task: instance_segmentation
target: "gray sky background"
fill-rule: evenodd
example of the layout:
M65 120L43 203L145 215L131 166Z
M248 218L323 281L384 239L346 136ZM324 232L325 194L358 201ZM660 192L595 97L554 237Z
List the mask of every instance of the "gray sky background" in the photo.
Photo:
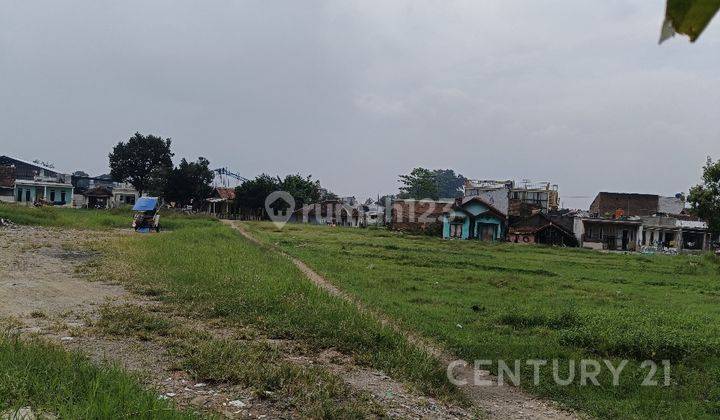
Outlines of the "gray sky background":
M695 45L679 36L658 47L657 41L665 7L663 0L545 1L472 0L242 1L0 1L0 153L52 161L64 171L107 172L107 154L115 144L138 131L172 138L176 158L205 156L216 166L228 166L248 177L260 174L310 173L335 192L363 197L397 191L397 175L415 167L452 168L470 178L549 180L558 184L564 205L585 208L591 200L572 196L593 196L600 190L675 194L698 182L706 155L720 158L720 71L720 23L714 21Z

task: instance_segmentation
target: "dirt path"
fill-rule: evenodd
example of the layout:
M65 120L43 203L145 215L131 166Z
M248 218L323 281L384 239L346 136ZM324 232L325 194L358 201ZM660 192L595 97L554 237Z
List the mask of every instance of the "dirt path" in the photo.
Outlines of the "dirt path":
M455 378L459 380L464 380L468 385L462 387L463 391L469 396L475 405L485 411L490 418L507 419L574 419L579 418L578 414L556 407L553 403L536 398L516 387L507 385L501 386L473 386L474 380L485 380L497 385L497 378L486 371L475 372L471 361L469 366L465 367L459 366L454 370ZM458 358L436 345L415 334L402 329L385 316L369 308L352 296L335 286L300 260L271 245L266 244L256 238L246 230L237 222L224 220L223 222L234 228L247 239L260 246L269 246L289 259L316 285L330 294L336 296L354 304L360 311L371 314L383 324L406 336L409 341L436 357L446 366Z
M232 339L236 332L198 319L187 319L167 306L129 292L121 285L98 281L89 281L88 276L78 272L99 255L87 250L93 242L115 240L119 235L128 234L121 231L105 232L81 231L16 226L0 229L0 324L8 324L23 335L38 336L59 344L68 349L81 351L97 362L110 361L139 374L145 386L156 391L159 398L171 399L181 408L187 407L232 418L293 418L298 415L284 403L279 405L256 396L254 390L231 384L207 384L194 381L189 373L178 369L177 361L161 342L129 336L107 336L94 327L101 318L101 307L140 307L197 331L209 332L217 338ZM447 419L472 418L473 414L461 408L445 404L418 394L379 371L356 365L352 358L329 348L319 354L304 354L297 343L274 340L273 344L283 353L285 360L303 366L321 367L341 378L355 390L368 393L391 417ZM95 267L101 273L107 267Z

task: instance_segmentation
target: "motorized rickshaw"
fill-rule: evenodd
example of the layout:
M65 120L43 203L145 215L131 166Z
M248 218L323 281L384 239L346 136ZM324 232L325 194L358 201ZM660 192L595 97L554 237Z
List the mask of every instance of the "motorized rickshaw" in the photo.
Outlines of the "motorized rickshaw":
M134 214L132 226L135 231L143 233L149 233L152 229L156 232L160 232L159 200L155 197L142 197L138 199L133 208Z

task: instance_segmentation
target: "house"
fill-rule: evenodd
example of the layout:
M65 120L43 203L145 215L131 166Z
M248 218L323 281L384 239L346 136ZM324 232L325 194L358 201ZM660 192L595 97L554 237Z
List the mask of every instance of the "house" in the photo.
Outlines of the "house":
M69 176L55 169L41 164L7 156L0 156L0 167L4 167L2 174L2 191L3 201L21 203L29 205L40 203L53 204L59 206L68 206L72 204L74 189ZM12 182L12 199L8 194Z
M602 218L590 216L579 218L574 232L579 239L583 247L592 249L603 250L613 250L634 251L638 250L638 240L641 236L643 223L641 218L637 217L628 217L622 216L615 218Z
M527 207L539 209L542 213L546 213L559 209L559 199L558 186L549 182L537 182L535 183L525 180L522 186L515 186L510 190L509 209L509 214L515 216L522 215L522 209Z
M134 205L140 196L139 192L129 183L114 181L111 176L106 174L95 177L77 173L71 177L75 192L73 204L75 208L115 208Z
M385 207L375 203L369 203L358 206L357 208L360 213L360 225L365 227L370 226L380 226L384 225L385 221Z
M235 188L219 187L214 187L210 197L206 199L208 204L207 208L209 213L217 215L228 215L232 213L235 203Z
M417 233L430 232L436 229L438 234L442 228L442 223L441 219L444 213L450 210L454 204L456 200L438 200L394 199L391 204L389 225L391 229L395 230L412 232Z
M545 213L559 209L559 201L558 186L547 182L534 183L525 180L521 186L510 180L466 180L464 186L464 197L479 197L508 216L528 216L537 211Z
M332 225L350 227L358 227L360 224L360 212L355 208L345 203L339 199L328 199L317 203L306 205L292 213L288 221L298 223L304 223L326 225Z
M503 240L506 230L506 224L507 218L503 213L479 197L473 197L469 199L459 199L454 203L450 209L442 214L442 233L444 238L449 239L455 238L460 239L478 239L482 241L494 241Z
M464 198L469 199L475 197L479 197L484 201L497 209L507 216L509 211L509 203L511 191L514 187L514 181L510 180L471 180L467 179L464 184L463 191Z
M600 192L595 198L588 213L576 219L575 232L583 247L599 249L639 251L646 248L680 251L700 251L710 249L712 241L706 223L687 214L685 208L685 197L680 193L671 198L654 194Z
M572 231L561 224L554 221L548 216L542 213L537 213L528 217L511 217L509 223L507 238L508 242L523 244L540 244L561 246L578 247L578 242Z
M113 196L113 192L109 187L101 186L96 186L76 195L84 197L84 201L83 208L96 209L108 209Z
M708 230L707 223L687 215L671 215L658 213L652 216L642 218L643 222L643 228L640 239L640 245L644 247L659 249L670 249L678 251L706 251L711 249L712 241L712 237Z
M139 193L131 184L122 182L120 183L114 183L112 190L113 197L112 198L113 207L130 206L134 206L136 202L140 197Z

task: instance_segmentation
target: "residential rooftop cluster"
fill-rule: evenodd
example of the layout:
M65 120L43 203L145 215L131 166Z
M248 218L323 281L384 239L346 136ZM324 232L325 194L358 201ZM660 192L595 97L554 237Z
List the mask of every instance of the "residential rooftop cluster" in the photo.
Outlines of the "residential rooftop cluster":
M685 251L704 251L712 248L719 239L712 236L706 222L691 215L687 210L684 194L669 197L652 194L599 192L587 210L561 209L558 185L547 182L533 183L526 180L520 183L510 180L468 180L464 182L461 198L426 200L389 198L385 201L369 199L361 203L354 196L336 197L321 189L321 200L292 211L287 217L289 222L322 224L351 227L385 226L391 229L440 236L447 239L490 241L504 241L521 244L539 244L607 250L674 253ZM8 156L0 156L0 201L32 205L50 205L66 207L104 209L134 204L140 195L130 184L113 180L108 174L93 177L78 171L71 176L40 162L32 162ZM214 187L209 197L194 209L223 217L242 217L243 203L237 202L234 188Z

